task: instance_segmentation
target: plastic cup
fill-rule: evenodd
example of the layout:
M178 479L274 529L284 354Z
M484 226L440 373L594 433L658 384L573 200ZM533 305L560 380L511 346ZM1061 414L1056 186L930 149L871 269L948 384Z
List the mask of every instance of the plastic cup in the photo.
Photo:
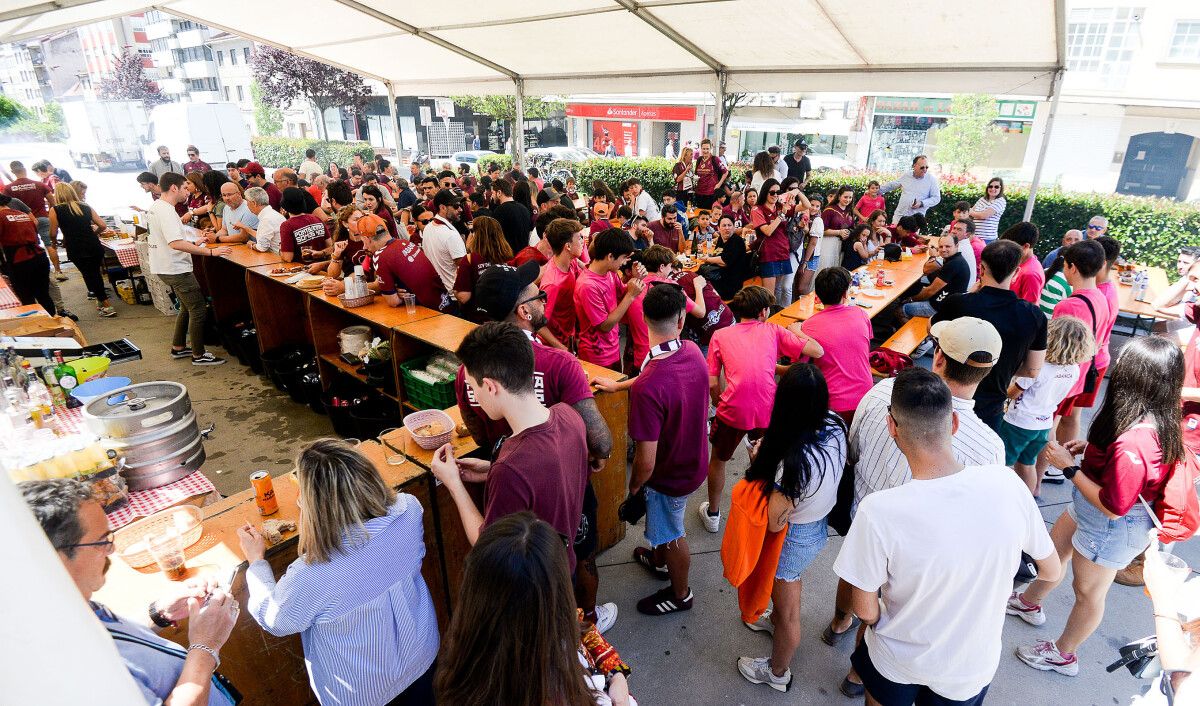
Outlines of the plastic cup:
M1159 550L1154 550L1150 552L1147 561L1160 561L1167 568L1169 573L1176 583L1175 590L1177 590L1190 575L1191 570L1187 563L1178 557L1170 553ZM1142 589L1147 597L1151 595L1147 586Z
M153 535L146 540L148 549L159 567L170 580L181 580L186 577L187 571L182 538L176 530L169 529L161 533Z
M384 438L399 430L399 428L389 428L380 433L377 438L384 449L385 453L385 462L390 466L400 466L407 462L407 456L403 453L394 451L388 445L383 442Z
M412 315L416 313L416 298L414 294L404 294L402 295L406 311L406 313Z

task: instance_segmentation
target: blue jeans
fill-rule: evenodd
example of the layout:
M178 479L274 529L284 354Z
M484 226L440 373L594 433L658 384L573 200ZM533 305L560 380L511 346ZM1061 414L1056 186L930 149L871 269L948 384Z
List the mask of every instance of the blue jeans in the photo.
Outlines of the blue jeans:
M1081 495L1078 488L1073 488L1072 503L1066 510L1078 525L1072 539L1072 547L1085 558L1101 566L1116 570L1124 568L1149 545L1148 532L1154 525L1144 506L1137 501L1123 517L1111 519Z
M906 316L911 317L925 317L930 318L934 316L936 312L928 301L920 301L918 302L909 302L903 306L903 311Z

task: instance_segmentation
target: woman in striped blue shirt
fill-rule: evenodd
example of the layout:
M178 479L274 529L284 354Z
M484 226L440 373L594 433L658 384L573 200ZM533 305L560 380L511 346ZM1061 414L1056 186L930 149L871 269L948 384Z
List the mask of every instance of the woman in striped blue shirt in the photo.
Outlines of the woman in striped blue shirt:
M421 507L413 495L398 494L386 484L370 461L344 441L322 438L303 450L296 461L300 489L299 556L277 583L265 556L265 540L250 524L239 530L239 539L248 562L248 609L262 628L274 636L301 634L311 685L321 703L342 706L432 704L432 667L439 645L437 623L430 594L420 572L425 551Z

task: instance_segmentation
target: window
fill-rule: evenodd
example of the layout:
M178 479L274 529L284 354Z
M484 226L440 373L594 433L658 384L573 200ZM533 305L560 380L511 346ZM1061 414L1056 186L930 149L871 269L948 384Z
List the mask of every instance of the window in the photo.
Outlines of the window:
M204 78L202 79L191 79L189 82L189 89L192 91L206 91L217 92L219 89L215 78Z
M239 103L245 101L244 96L243 87L239 84L236 88L236 90Z
M224 66L224 52L219 50L216 53L217 62L219 66Z
M224 96L226 101L231 101L231 96L230 89L227 85L224 88Z
M249 64L250 58L250 49L248 46L243 48L243 57L245 62Z
M1085 87L1108 89L1119 89L1124 85L1135 49L1139 48L1138 20L1144 13L1144 8L1121 7L1075 9L1070 12L1067 25L1067 56L1068 80Z
M237 65L238 61L237 62L237 57L236 50L231 50L229 55L230 59L230 65Z
M1176 23L1174 32L1168 52L1168 59L1183 61L1200 61L1200 21L1180 21Z

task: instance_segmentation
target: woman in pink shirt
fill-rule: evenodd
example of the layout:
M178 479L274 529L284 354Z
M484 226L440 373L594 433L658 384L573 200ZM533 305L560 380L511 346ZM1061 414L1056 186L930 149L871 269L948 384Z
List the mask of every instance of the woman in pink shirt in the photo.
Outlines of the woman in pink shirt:
M853 209L853 214L859 223L867 223L875 211L885 211L885 198L879 193L880 185L877 180L871 180L868 184L867 192L858 200Z
M787 328L765 322L775 298L765 287L751 286L740 290L728 304L738 322L716 332L710 343L708 357L711 396L717 413L711 425L710 440L712 444L708 473L708 500L700 505L698 510L706 530L715 534L719 529L720 519L719 505L724 486L726 464L744 437L758 438L769 424L776 386L776 366L781 357L786 356L794 362L804 356L820 358L824 351L820 344L803 333L798 322Z

